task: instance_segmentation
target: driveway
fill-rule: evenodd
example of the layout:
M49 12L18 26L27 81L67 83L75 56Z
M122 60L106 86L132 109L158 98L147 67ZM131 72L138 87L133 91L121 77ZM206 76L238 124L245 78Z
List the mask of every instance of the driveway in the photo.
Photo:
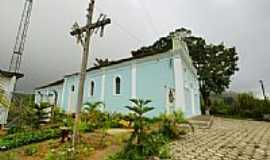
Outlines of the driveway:
M172 159L177 160L270 160L270 123L266 122L251 121L245 120L235 120L231 119L215 118L213 125L211 129L196 129L194 135L189 135L184 138L179 140L172 143L171 147L171 151L173 156Z

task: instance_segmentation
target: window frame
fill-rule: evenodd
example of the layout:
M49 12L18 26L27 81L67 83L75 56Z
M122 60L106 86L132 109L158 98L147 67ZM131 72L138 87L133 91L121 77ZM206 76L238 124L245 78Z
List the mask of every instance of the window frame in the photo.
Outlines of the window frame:
M119 75L115 76L114 75L113 82L113 95L116 96L120 96L121 94L122 89L121 91L123 80L122 82L122 77ZM117 82L116 81L118 77L120 81L119 88L119 95L117 92Z
M95 80L91 79L90 82L90 86L89 84L90 88L90 92L89 93L90 97L94 97L95 95L95 90L96 84ZM93 87L92 85L93 83Z

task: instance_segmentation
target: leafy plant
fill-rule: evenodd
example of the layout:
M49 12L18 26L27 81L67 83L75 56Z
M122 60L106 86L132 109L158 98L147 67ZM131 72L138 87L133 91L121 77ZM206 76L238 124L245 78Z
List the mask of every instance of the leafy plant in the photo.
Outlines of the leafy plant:
M27 132L18 133L6 136L0 139L0 151L8 150L14 148L19 147L25 145L34 143L39 142L46 140L60 137L60 130L56 129L49 129L45 130L41 130L37 131Z
M170 139L176 139L180 136L184 134L186 134L187 131L186 128L181 127L181 124L187 124L193 133L194 131L194 129L192 125L186 120L185 120L183 112L176 112L169 114L165 114L161 115L161 119L162 119L160 128L159 132Z
M32 156L38 152L38 147L35 145L31 145L33 146L30 146L26 148L25 147L24 153L28 156Z
M211 114L217 115L215 114L227 115L231 115L233 111L231 110L233 110L232 107L234 106L229 106L225 104L223 100L214 100L211 107Z
M144 129L145 122L145 118L144 115L148 112L154 109L153 107L146 106L152 101L150 100L134 99L130 99L130 101L134 103L134 106L125 106L132 112L134 112L134 117L130 118L135 120L133 120L134 122L133 127L134 131L132 134L130 141L132 141L137 138L137 144L140 145L142 141L145 134Z
M105 116L103 112L101 112L102 107L104 107L104 106L103 102L97 102L93 103L87 102L89 103L85 103L82 114L81 115L81 121L84 122L88 123L88 125L95 129L102 127L104 116Z

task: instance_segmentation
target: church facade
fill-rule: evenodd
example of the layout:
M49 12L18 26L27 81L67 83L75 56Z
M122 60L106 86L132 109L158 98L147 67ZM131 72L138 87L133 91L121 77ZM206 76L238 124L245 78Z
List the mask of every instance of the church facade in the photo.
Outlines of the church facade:
M149 112L148 116L151 117L157 116L163 113L168 113L179 110L183 111L186 117L196 116L201 114L200 105L200 98L199 85L197 77L197 72L193 65L192 61L189 55L187 46L183 39L185 37L186 33L182 31L177 31L170 34L167 38L171 43L166 45L165 41L161 41L158 43L169 47L165 50L158 52L152 52L148 54L141 54L133 55L132 57L111 62L105 65L93 67L88 69L87 72L84 90L84 102L95 102L99 101L104 102L106 111L111 112L120 112L124 114L128 114L128 110L123 106L131 105L129 99L133 98L144 99L149 99L153 102L149 105L155 108L153 111ZM67 75L62 79L53 83L35 89L35 103L46 102L54 103L63 108L66 112L71 113L75 112L78 92L79 76L78 72L73 74Z

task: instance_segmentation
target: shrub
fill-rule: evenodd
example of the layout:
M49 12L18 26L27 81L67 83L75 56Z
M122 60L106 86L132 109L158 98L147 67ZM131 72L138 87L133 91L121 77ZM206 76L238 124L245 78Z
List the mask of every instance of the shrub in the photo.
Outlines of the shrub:
M145 126L150 122L158 121L158 118L154 120L148 119L144 116L145 114L153 109L152 107L148 107L148 104L152 101L148 100L132 99L131 100L134 104L134 106L128 106L126 107L134 113L129 115L128 119L133 122L133 126L134 131L129 140L127 144L122 151L118 153L113 156L109 157L109 160L144 160L150 157L155 156L163 158L168 158L169 154L168 147L166 147L167 142L168 144L169 138L162 133L157 131L155 131L148 133L144 130ZM183 120L179 117L175 118L178 120Z
M15 126L10 127L7 132L8 135L13 134L20 132L23 132L24 130L25 129L17 125L13 125Z
M80 132L90 132L94 131L95 128L96 127L88 123L84 122L80 122L79 126L78 127Z
M108 158L108 160L144 160L149 157L156 156L162 158L169 158L169 150L167 145L166 145L169 141L169 139L162 134L157 132L153 132L151 133L146 135L144 140L143 143L143 151L142 148L138 145L136 145L128 143L125 147L124 150Z
M37 153L38 151L38 147L35 145L31 145L33 146L30 146L26 148L25 149L24 151L25 155L30 156L31 156Z
M211 105L211 112L210 110L211 114L217 115L215 114L227 115L231 115L233 111L232 111L233 109L231 105L231 107L225 104L224 100L220 99L221 100L217 99L219 100L214 100Z
M175 113L168 114L164 114L160 116L162 120L159 132L170 139L176 139L180 136L187 133L187 132L186 128L180 126L180 124L187 124L192 131L194 132L194 128L193 127L189 122L185 120L183 112L173 112Z
M246 118L251 118L261 120L263 119L263 115L265 114L269 114L270 112L270 105L269 101L267 101L255 98L252 94L242 93L244 94L239 94L239 96L237 98L237 108L239 116Z
M9 135L0 139L0 151L6 150L18 147L29 144L55 138L60 137L60 130L56 129L49 129L45 130L35 131L29 132L25 132Z

